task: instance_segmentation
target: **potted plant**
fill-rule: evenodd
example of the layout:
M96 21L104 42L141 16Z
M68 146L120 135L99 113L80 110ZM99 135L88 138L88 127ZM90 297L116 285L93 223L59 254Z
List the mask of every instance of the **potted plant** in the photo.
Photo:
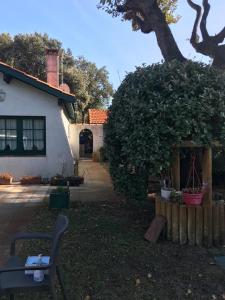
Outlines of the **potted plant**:
M68 210L70 203L70 193L69 188L59 187L58 188L51 191L49 199L49 209L54 208L60 208L58 209L67 208Z
M12 183L13 177L10 173L0 173L0 185L10 185Z
M185 188L187 189L183 189L183 194L182 192L183 198L183 200L186 205L201 205L203 196L203 193L202 188Z
M66 186L67 184L66 180L65 179L62 175L57 174L57 175L51 178L50 181L50 185L55 186Z
M169 200L172 192L173 190L173 188L171 186L171 181L169 177L165 177L167 178L164 178L162 182L161 193L161 197L166 200Z

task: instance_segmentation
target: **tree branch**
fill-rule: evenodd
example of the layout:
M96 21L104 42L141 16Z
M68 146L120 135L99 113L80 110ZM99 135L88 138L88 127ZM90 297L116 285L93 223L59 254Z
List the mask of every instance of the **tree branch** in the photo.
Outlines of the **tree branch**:
M225 26L218 34L213 37L214 41L215 39L216 44L219 44L223 42L225 38Z
M198 44L198 40L199 38L197 32L198 25L200 21L201 15L201 7L193 2L192 0L187 0L187 2L191 8L193 8L196 12L196 17L193 28L191 37L190 41L193 47L194 47L195 49Z
M209 35L206 27L207 19L210 9L210 4L209 6L208 0L203 0L203 6L204 10L201 21L200 25L201 35L202 33L202 38L205 40L209 38Z

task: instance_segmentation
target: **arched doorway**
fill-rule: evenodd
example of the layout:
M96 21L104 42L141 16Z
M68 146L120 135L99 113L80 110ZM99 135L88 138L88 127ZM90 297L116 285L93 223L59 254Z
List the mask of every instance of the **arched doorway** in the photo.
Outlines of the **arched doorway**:
M92 130L87 129L83 129L80 133L79 137L80 151L79 149L80 154L80 158L92 158L93 150L93 135L91 131Z

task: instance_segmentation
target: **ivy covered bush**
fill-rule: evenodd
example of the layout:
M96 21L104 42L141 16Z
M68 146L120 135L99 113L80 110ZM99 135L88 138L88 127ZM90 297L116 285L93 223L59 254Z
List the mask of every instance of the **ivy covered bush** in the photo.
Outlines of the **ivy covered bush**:
M171 63L157 64L149 66L138 67L135 72L129 73L115 94L106 127L106 141L112 179L116 190L130 199L145 199L147 194L148 175L156 175L169 168L172 160L172 146L188 140L203 144L209 144L215 139L225 145L225 74L205 64L192 62L180 63L175 61Z

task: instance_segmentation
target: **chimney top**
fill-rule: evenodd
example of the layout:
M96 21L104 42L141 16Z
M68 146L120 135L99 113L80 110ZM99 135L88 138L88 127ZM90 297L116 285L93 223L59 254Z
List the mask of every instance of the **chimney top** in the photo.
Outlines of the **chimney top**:
M58 88L59 86L59 50L57 49L46 49L46 65L47 79L47 83Z

